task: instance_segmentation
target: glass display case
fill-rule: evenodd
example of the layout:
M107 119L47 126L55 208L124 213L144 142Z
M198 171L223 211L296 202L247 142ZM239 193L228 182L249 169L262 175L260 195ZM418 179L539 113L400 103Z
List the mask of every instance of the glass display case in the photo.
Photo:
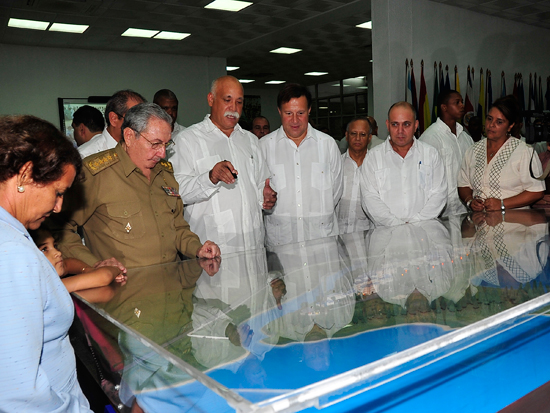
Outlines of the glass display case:
M127 284L83 291L74 296L88 355L79 353L111 399L121 412L139 408L146 412L286 412L322 409L326 411L414 411L443 408L447 411L497 411L550 381L548 346L550 342L549 245L547 220L543 211L527 210L501 213L464 216L372 230L283 246L270 250L263 249L222 256L220 260L192 260L129 270Z

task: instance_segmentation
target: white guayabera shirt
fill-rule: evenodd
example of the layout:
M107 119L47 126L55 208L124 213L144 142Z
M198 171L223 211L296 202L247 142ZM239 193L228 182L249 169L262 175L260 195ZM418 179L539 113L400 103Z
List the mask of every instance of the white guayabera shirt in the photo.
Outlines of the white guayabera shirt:
M361 167L361 182L362 204L368 215L376 225L398 225L410 222L416 222L436 218L444 208L447 198L447 187L444 165L436 149L428 144L415 140L404 158L394 151L388 138L383 144L377 146L368 152Z
M335 208L342 194L343 187L341 154L334 139L308 125L307 135L298 146L287 137L282 127L261 139L260 146L272 173L271 182L272 187L278 194L277 202L274 208L265 214L266 246L273 246L314 239L338 234L338 226L335 212Z

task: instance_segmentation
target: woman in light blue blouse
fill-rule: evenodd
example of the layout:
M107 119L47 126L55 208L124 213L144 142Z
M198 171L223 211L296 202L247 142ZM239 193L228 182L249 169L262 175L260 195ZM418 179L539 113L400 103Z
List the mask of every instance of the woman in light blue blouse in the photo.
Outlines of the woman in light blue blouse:
M53 267L37 248L26 230L38 228L48 215L60 211L65 191L70 187L81 168L81 158L69 141L51 124L31 116L10 116L0 118L0 411L12 412L90 412L89 405L81 390L77 380L74 352L67 333L73 319L74 309L70 296Z

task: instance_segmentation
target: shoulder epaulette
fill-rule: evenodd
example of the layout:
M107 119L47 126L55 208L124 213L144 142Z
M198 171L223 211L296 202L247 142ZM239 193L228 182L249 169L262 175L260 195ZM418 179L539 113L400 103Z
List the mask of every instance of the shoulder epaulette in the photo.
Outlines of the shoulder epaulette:
M113 148L112 150L105 151L100 153L96 156L89 156L83 164L88 168L92 175L94 175L98 173L116 163L120 160L116 152Z
M162 160L162 161L159 162L162 167L169 172L172 173L174 172L173 167L171 163L172 162Z

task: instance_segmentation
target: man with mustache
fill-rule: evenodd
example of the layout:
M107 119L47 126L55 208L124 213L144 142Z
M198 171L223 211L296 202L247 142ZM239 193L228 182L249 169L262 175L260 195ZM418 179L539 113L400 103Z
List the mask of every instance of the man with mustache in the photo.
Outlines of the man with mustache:
M59 245L65 257L77 258L92 266L109 265L132 268L177 261L179 252L187 257L213 258L219 256L220 251L217 245L209 240L201 244L198 236L192 232L183 217L183 205L179 194L171 163L163 161L167 148L171 143L171 117L155 103L141 103L127 110L121 130L122 138L115 148L87 157L83 160L83 171L84 179L67 194L64 210L58 215L63 225L58 234ZM77 227L82 227L86 245L84 245L76 231Z
M414 134L418 126L415 110L409 102L397 102L390 107L386 124L389 135L385 142L368 151L362 165L360 178L362 205L375 225L393 226L436 218L444 208L447 198L447 185L444 165L436 149L430 145L415 139Z
M184 216L194 232L198 234L201 240L211 239L216 242L225 253L261 248L264 244L264 229L262 219L262 209L271 209L276 202L276 194L269 185L270 172L259 147L257 137L251 133L242 129L238 123L243 107L244 96L243 87L237 79L231 76L224 76L215 80L207 97L211 112L203 121L191 126L174 137L175 144L170 160L174 164L175 176L180 186L180 192L185 205Z
M447 216L459 214L467 212L467 209L460 199L458 195L457 185L458 175L461 168L463 156L468 148L473 144L473 140L463 129L462 125L459 123L464 115L464 106L462 96L455 90L441 92L438 98L438 116L437 121L430 126L420 137L420 140L434 146L438 151L444 163L447 180L447 187L448 193L447 204L441 216Z

